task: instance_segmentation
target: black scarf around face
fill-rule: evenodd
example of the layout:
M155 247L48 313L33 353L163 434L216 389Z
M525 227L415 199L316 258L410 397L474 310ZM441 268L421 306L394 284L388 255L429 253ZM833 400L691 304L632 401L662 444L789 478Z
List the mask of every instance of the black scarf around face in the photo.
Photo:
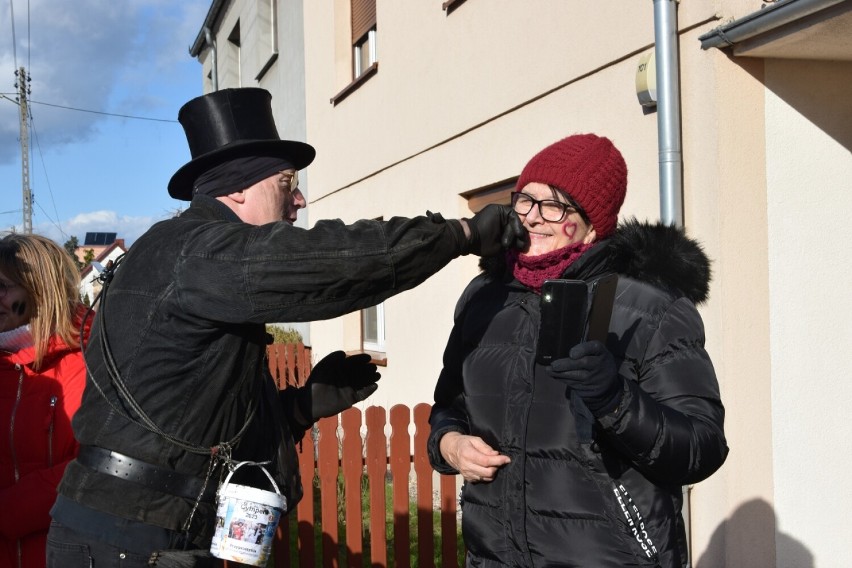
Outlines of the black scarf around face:
M205 194L215 198L243 190L264 179L284 170L294 168L286 159L271 157L245 157L232 159L212 168L197 178L194 185L193 194Z

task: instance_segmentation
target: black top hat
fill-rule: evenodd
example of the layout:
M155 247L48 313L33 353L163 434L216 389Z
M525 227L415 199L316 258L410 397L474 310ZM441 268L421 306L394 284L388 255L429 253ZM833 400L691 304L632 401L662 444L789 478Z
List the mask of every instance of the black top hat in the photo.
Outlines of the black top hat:
M277 157L287 160L297 170L307 167L315 158L315 148L305 143L280 139L273 119L270 92L260 88L237 88L220 90L192 99L180 108L178 118L186 134L192 158L173 175L168 185L169 194L176 199L191 200L195 180L207 170L231 159L245 157Z

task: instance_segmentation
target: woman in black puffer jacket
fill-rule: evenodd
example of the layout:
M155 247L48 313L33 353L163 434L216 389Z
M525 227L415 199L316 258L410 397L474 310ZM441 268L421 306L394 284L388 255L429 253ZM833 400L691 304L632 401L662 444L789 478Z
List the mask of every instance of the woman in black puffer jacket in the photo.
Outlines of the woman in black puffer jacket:
M620 153L608 139L589 134L568 137L544 149L526 164L512 201L530 235L530 245L525 251L483 261L484 272L472 281L460 299L435 394L428 447L433 467L441 473L461 473L466 481L462 491L463 528L468 566L685 567L688 553L682 515L682 486L702 481L722 466L728 451L723 430L724 412L713 367L704 347L703 323L694 305L706 299L710 274L708 260L699 246L674 227L627 221L616 228L616 218L626 190L626 167ZM535 362L540 318L540 291L544 280L558 278L584 280L591 288L597 280L614 272L619 278L606 344L591 340L574 347L568 357L544 366Z

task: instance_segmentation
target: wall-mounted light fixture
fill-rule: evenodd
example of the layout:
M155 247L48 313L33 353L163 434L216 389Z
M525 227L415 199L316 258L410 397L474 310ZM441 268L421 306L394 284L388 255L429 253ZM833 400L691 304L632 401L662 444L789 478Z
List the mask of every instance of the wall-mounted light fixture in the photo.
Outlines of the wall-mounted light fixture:
M657 96L656 73L655 53L653 50L640 57L636 75L636 91L639 102L643 107L655 107L657 104Z

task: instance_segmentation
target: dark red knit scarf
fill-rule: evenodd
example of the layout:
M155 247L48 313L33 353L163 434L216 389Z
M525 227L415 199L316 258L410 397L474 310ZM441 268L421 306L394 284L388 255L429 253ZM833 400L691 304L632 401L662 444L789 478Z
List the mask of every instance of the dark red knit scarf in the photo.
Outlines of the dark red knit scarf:
M586 244L578 242L545 254L534 256L525 255L513 250L507 252L507 262L512 269L514 277L520 282L537 293L541 293L541 287L545 280L560 278L568 267L593 245L592 243Z

